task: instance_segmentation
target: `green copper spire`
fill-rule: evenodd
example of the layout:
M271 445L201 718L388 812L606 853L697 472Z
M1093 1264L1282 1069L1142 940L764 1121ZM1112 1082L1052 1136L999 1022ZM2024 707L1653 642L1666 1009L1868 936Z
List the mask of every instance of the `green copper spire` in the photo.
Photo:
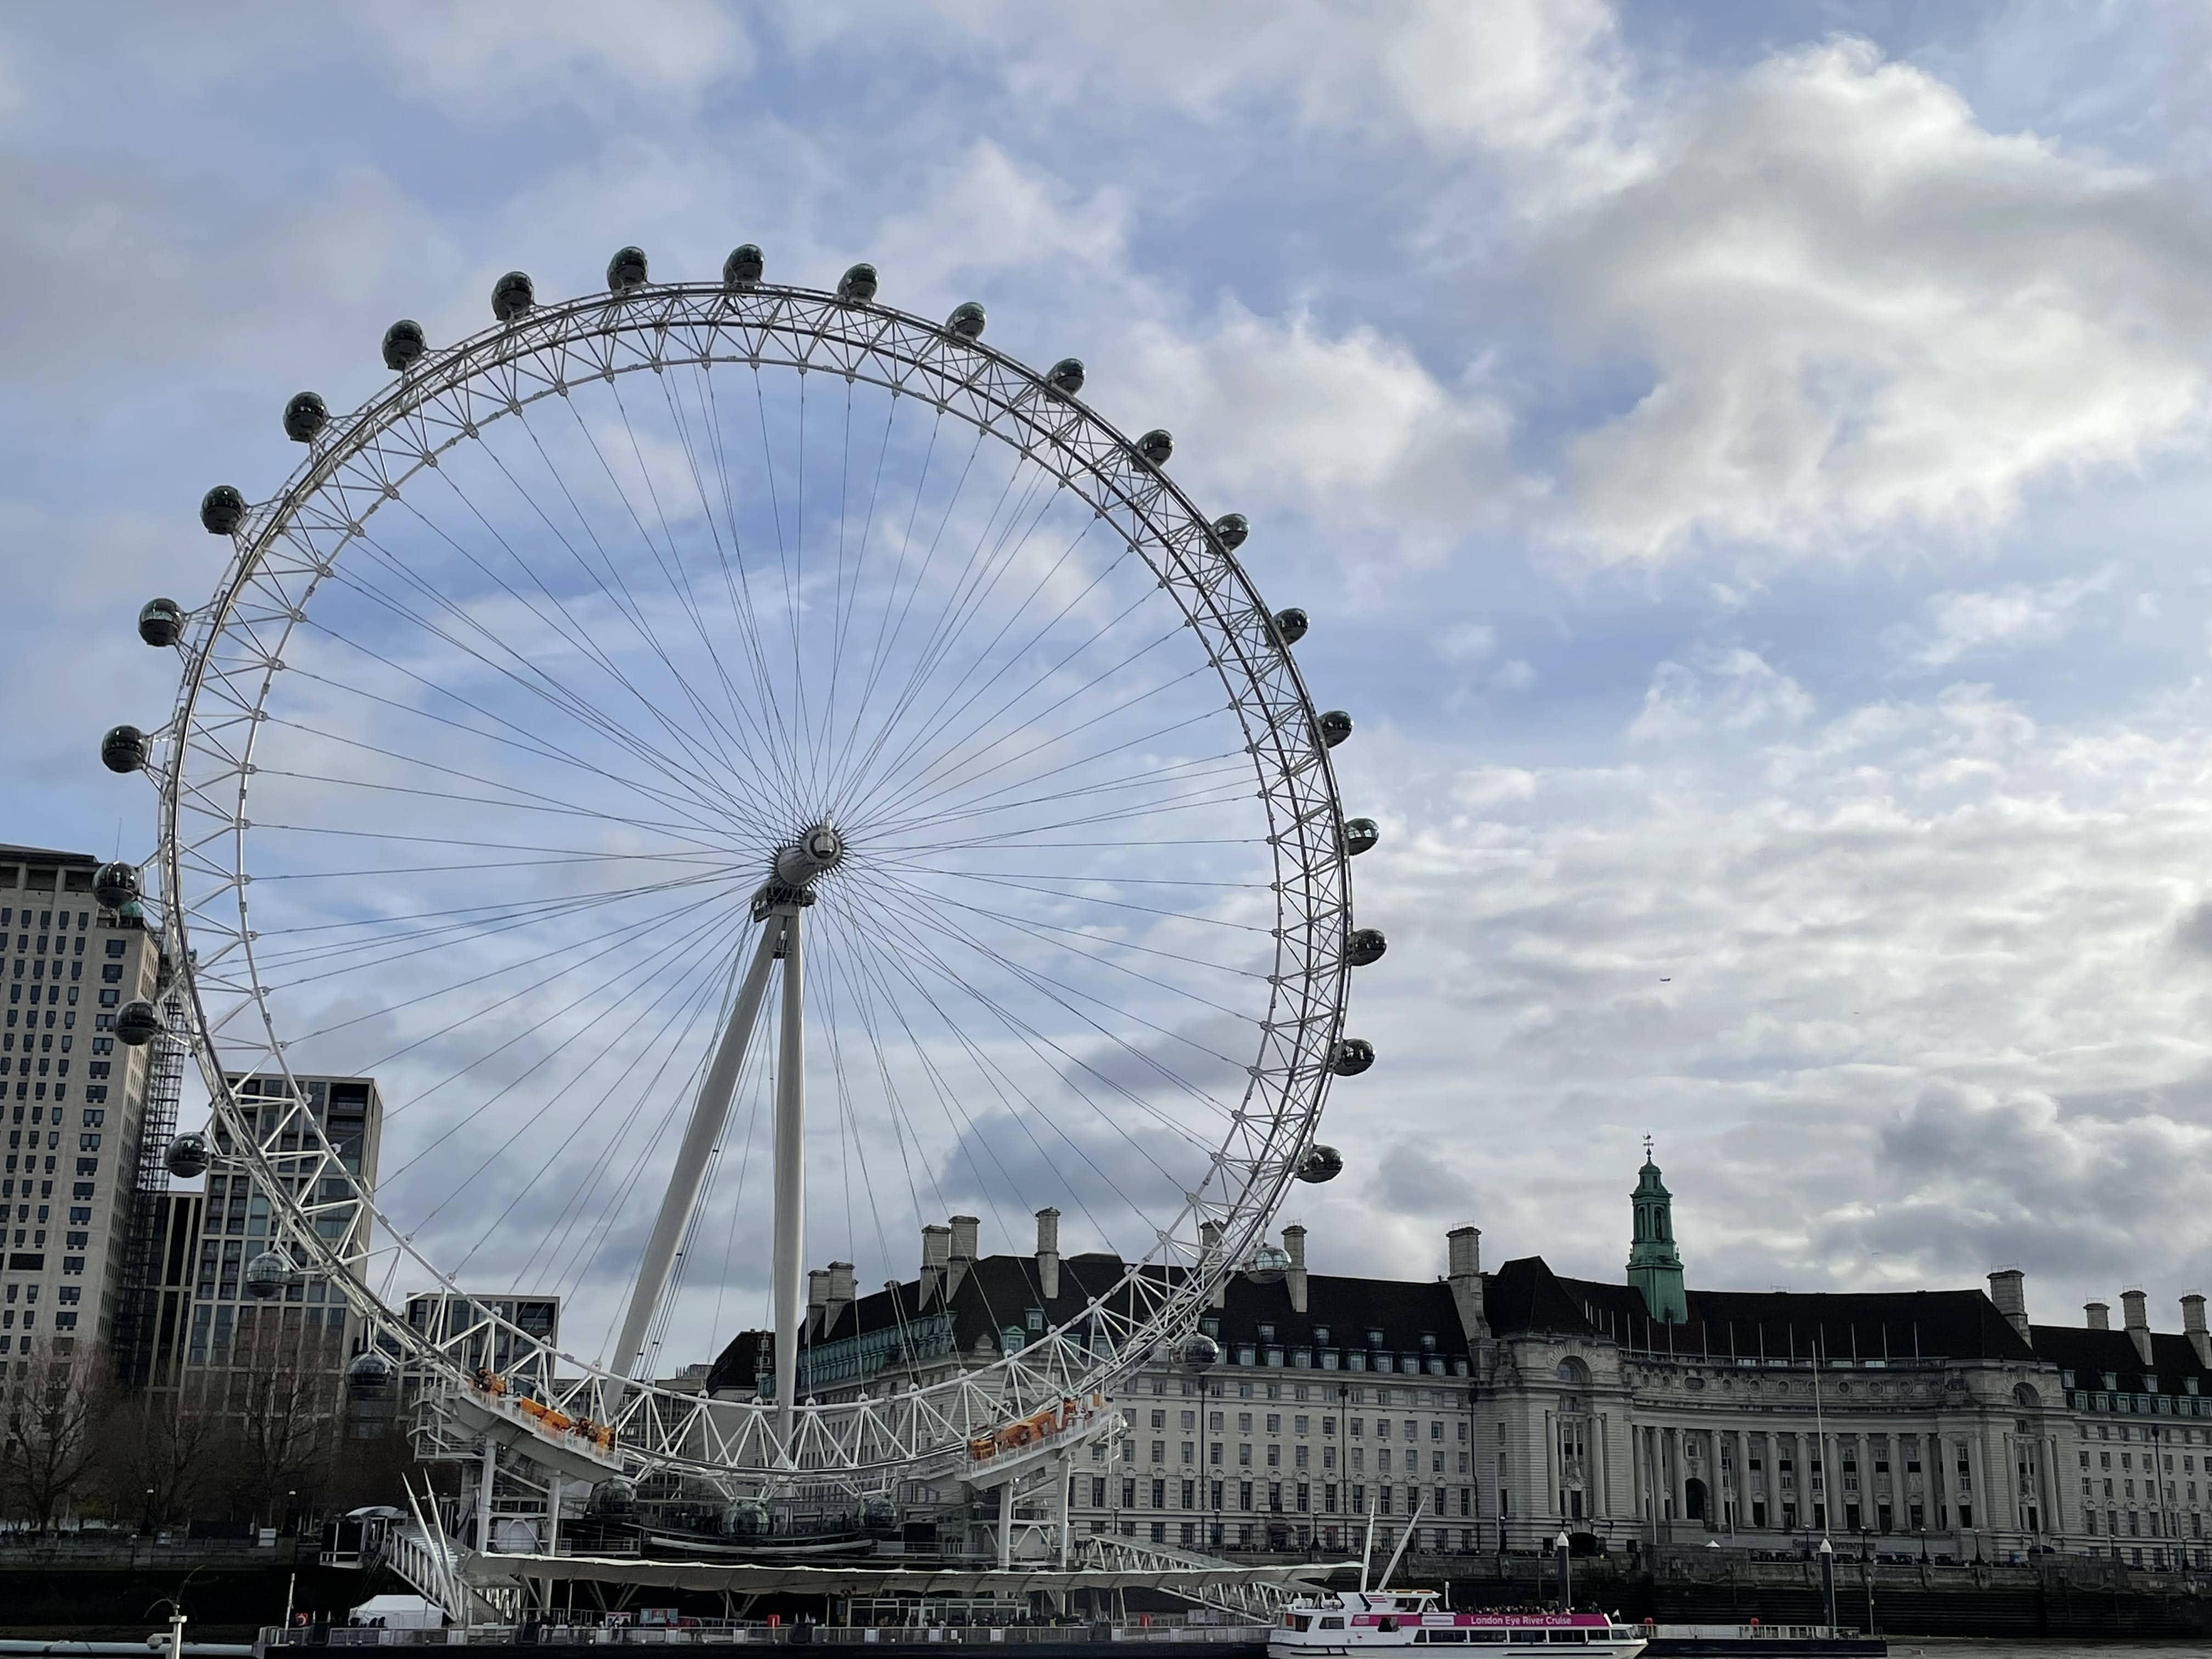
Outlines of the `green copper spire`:
M1671 1194L1662 1183L1660 1170L1651 1158L1651 1139L1645 1137L1646 1158L1639 1172L1638 1183L1632 1194L1633 1237L1627 1268L1628 1283L1640 1292L1650 1318L1662 1323L1686 1323L1687 1316L1682 1265L1674 1239L1671 1212Z

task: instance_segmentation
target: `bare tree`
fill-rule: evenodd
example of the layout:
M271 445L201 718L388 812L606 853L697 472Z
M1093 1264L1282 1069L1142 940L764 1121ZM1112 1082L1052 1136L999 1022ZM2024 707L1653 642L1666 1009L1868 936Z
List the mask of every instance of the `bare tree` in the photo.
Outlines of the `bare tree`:
M101 1429L100 1480L106 1491L111 1514L120 1522L136 1517L145 1526L156 1529L194 1516L209 1492L211 1468L222 1428L221 1419L197 1405L180 1402L174 1395L145 1390L118 1399Z
M13 1374L0 1377L0 1484L11 1513L43 1530L49 1528L92 1472L100 1448L99 1428L106 1404L108 1368L102 1353L89 1348L57 1355L51 1339L40 1344Z
M326 1476L336 1449L341 1418L339 1396L342 1386L333 1348L314 1338L301 1343L297 1334L270 1320L265 1337L241 1346L222 1406L222 1460L232 1474L232 1497L252 1515L274 1520L280 1498L296 1492L307 1508Z

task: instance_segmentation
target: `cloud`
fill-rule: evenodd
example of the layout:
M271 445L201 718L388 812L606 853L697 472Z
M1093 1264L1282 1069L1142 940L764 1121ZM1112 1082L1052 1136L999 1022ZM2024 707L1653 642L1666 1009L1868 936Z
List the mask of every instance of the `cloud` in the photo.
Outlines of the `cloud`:
M1969 654L1990 654L2051 643L2063 635L2076 608L2086 597L2109 590L2115 573L2109 568L2093 575L2035 586L2017 583L1996 591L1938 593L1928 600L1929 623L1916 639L1909 633L1899 640L1910 660L1923 667L1944 667Z
M2205 291L2198 276L2212 251L2212 223L2191 197L2148 173L2094 159L2037 137L1987 131L1953 87L1848 39L1778 55L1701 97L1645 139L1650 162L1628 185L1550 228L1535 255L1565 337L1643 362L1647 384L1627 411L1577 432L1565 444L1565 530L1604 560L1659 560L1705 541L1796 552L1844 547L1876 529L1978 533L2007 521L2039 483L2138 467L2201 432L2206 404Z
M1719 654L1700 669L1670 661L1660 664L1645 694L1644 707L1628 732L1632 740L1664 741L1695 736L1735 736L1796 726L1813 713L1812 698L1793 678L1775 670L1755 653L1741 647Z
M739 17L711 0L629 0L618 15L580 0L400 0L356 13L355 21L391 56L400 88L432 97L462 118L504 122L518 109L559 100L592 108L611 90L689 101L722 78L741 76L752 66L752 51Z

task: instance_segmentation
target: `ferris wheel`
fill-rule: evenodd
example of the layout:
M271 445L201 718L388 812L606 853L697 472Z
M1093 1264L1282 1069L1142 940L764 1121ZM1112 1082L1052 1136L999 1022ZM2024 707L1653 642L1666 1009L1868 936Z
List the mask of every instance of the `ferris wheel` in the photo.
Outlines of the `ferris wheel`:
M557 1290L567 1307L544 1403L592 1423L629 1463L765 1486L799 1469L866 1482L943 1455L1006 1419L1102 1387L1188 1330L1224 1273L1275 1264L1265 1231L1294 1179L1327 1180L1342 1160L1315 1138L1330 1079L1366 1070L1375 1053L1342 1029L1348 975L1385 947L1352 917L1347 862L1377 831L1341 814L1330 757L1352 721L1311 705L1291 653L1307 616L1267 607L1237 558L1246 520L1203 515L1169 477L1170 434L1125 437L1085 404L1079 361L1036 372L983 343L984 308L963 303L941 325L884 306L866 264L827 291L770 285L750 244L712 283L653 283L636 248L614 256L604 292L543 304L519 271L495 285L491 327L440 350L409 320L386 333L386 386L349 416L303 392L282 415L307 459L269 500L210 489L200 519L234 550L209 601L146 605L141 637L180 656L182 690L165 726L109 732L102 759L158 783L161 826L145 897L210 1103L212 1135L182 1139L172 1167L195 1171L214 1153L252 1182L272 1218L248 1291L313 1274L355 1307L379 1352L459 1376L464 1358L398 1310L404 1296ZM1070 1289L989 1310L994 1331L949 1375L854 1392L804 1374L810 1261L880 1284L911 1277L916 1229L963 1211L1012 1249L1034 1213L1065 1226ZM374 1075L386 1101L382 1168L371 1190L306 1103L307 1075ZM746 1328L767 1331L772 1362L749 1397L714 1399L651 1381L662 1355L710 1353ZM155 1038L165 1011L134 1003L117 1018L125 1042ZM527 1354L545 1335L507 1324L506 1351Z

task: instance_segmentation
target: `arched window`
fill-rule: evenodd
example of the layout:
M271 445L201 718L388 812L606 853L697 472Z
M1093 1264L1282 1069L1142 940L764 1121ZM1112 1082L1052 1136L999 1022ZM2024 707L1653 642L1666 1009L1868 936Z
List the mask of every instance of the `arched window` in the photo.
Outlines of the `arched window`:
M1590 1371L1586 1364L1579 1358L1571 1357L1562 1360L1557 1366L1556 1378L1564 1384L1577 1389L1587 1389L1590 1382Z
M2039 1408L2041 1402L2039 1392L2032 1384L2023 1382L2014 1386L2014 1397L2018 1405L2029 1408Z

